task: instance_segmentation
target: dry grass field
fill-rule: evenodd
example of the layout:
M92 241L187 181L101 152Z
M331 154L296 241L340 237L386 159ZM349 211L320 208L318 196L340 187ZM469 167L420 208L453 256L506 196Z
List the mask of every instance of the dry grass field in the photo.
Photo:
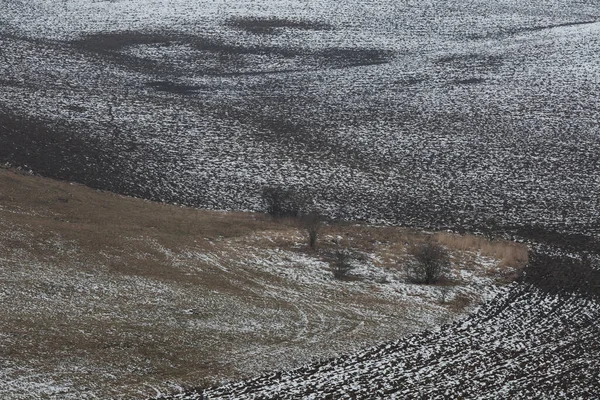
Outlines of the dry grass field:
M453 269L442 287L407 284L402 266L408 261L407 248L426 234L402 228L359 225L351 223L326 223L315 251L309 249L303 232L295 220L274 220L262 214L213 212L162 204L112 194L0 168L0 397L9 399L141 397L187 385L206 385L254 375L263 371L294 367L313 360L340 354L425 329L431 329L460 316L488 298L526 263L527 251L525 245L440 233L435 237L452 252ZM334 280L328 261L337 248L349 248L361 256L348 280Z

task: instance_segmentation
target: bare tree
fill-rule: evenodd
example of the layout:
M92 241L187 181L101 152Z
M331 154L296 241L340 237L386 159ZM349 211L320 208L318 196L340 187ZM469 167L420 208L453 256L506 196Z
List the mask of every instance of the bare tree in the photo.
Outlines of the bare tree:
M267 187L263 189L262 196L265 207L267 213L275 217L298 217L302 208L304 202L301 196L293 190L280 187Z
M311 250L315 250L317 246L318 235L322 227L323 217L318 213L314 211L303 216L301 220L302 227L306 230L308 240L308 244Z
M415 260L407 265L407 272L410 279L415 282L429 284L436 283L443 275L450 264L449 253L442 245L432 240L427 240L414 245L409 251Z
M333 274L335 278L339 279L343 279L347 277L349 273L354 267L352 263L353 258L351 253L346 250L338 250L335 254L335 258L333 264Z
M439 290L439 292L438 301L443 304L444 304L447 302L450 292L450 287L448 286L441 286Z

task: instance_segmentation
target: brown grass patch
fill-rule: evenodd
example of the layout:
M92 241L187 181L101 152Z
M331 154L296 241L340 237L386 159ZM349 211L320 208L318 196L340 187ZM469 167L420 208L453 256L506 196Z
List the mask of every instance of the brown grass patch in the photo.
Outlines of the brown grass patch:
M470 305L473 301L470 297L462 293L458 293L449 303L449 306L453 311L458 313L461 312Z
M309 355L326 357L379 341L395 339L416 330L414 316L407 320L405 308L413 306L386 295L377 296L389 288L380 275L365 279L353 277L326 287L290 280L285 273L322 273L337 249L348 249L384 268L399 269L407 259L409 246L427 235L407 228L370 226L351 223L328 223L321 228L316 251L311 251L299 221L274 219L261 214L217 212L160 204L89 189L84 186L26 175L0 168L0 297L4 307L0 309L0 336L8 343L0 353L0 357L19 365L36 365L32 372L48 374L50 380L73 382L73 387L90 387L104 399L134 393L149 382L154 386L166 381L211 383L224 378L239 378L250 370L292 367L310 360ZM463 260L476 262L473 252L497 258L505 265L520 265L523 247L505 242L489 242L479 238L442 234L435 237ZM274 270L254 266L251 257L269 257L283 249L283 257L312 260L300 268L293 263ZM458 297L448 303L450 310L462 311L470 303Z
M527 264L528 254L528 249L526 245L510 241L500 240L495 240L491 241L482 237L471 235L460 235L445 233L435 233L434 238L441 243L451 249L463 252L472 252L477 253L483 256L494 258L501 261L497 267L504 267L521 269Z

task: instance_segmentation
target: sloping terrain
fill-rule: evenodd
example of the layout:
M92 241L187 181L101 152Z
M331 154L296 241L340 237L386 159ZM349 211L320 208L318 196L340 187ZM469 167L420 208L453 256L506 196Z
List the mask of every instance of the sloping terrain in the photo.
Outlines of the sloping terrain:
M282 185L307 194L323 212L339 217L419 225L461 227L499 226L507 230L536 224L556 231L598 233L598 120L600 3L596 0L580 1L394 1L214 1L10 1L0 3L0 160L45 175L149 199L216 209L261 210L261 190L268 185Z
M516 275L528 256L524 245L444 234L437 237L452 250L453 270L442 286L426 286L408 283L403 267L407 261L406 248L424 234L402 228L341 224L324 225L317 251L309 251L303 232L294 220L273 221L260 214L209 212L127 198L67 183L18 174L0 168L0 377L0 397L4 399L75 399L140 398L186 385L211 385L252 376L270 370L289 369L434 327L464 315L495 295ZM331 269L332 253L341 248L356 252L355 270L344 280L335 279Z
M204 392L207 398L263 399L304 398L334 399L349 398L520 398L596 398L600 393L600 347L597 340L600 330L598 319L600 308L598 302L583 298L540 295L537 291L523 286L507 292L488 307L466 320L433 333L422 334L327 362L313 365L289 372L273 374ZM183 399L203 398L191 395L176 397Z
M600 232L600 96L600 2L596 0L405 1L219 1L159 0L101 1L3 0L0 4L0 162L17 169L145 199L218 210L264 210L263 188L281 186L302 194L309 206L334 218L438 229L447 227L528 241L539 252L520 283L499 289L516 272L498 261L515 250L485 253L490 243L454 248L456 272L448 301L438 288L407 286L399 270L410 234L401 229L330 225L319 253L307 252L298 226L263 219L259 215L200 212L89 192L78 186L34 181L2 171L0 191L1 394L13 398L139 396L168 391L167 379L201 386L211 398L354 397L501 397L598 398L598 236ZM358 248L362 256L356 280L333 281L329 265L336 243ZM385 341L389 344L293 370L317 358L327 358ZM286 371L219 387L221 382L279 369ZM486 306L467 319L435 328L473 310L479 300ZM202 398L201 390L182 394L179 398Z
M581 259L557 255L540 257L532 263L530 272L520 284L514 284L476 313L462 320L436 331L422 333L346 356L310 365L287 372L279 372L213 389L193 391L172 396L162 396L161 399L359 399L418 398L439 399L458 398L487 399L491 398L594 399L600 395L600 301L600 270L588 267Z

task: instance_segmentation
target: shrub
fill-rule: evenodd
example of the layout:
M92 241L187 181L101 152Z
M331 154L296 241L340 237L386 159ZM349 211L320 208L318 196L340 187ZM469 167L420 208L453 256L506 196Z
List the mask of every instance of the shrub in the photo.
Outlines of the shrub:
M415 244L410 250L410 254L414 257L415 261L407 265L407 274L411 280L418 283L433 284L437 282L444 274L450 263L448 251L439 243L432 240L428 240Z
M470 297L463 293L458 293L450 303L450 305L453 310L457 312L461 312L471 304L472 300Z
M450 293L450 287L448 286L441 286L439 290L438 301L443 304L447 303L448 298Z
M335 254L335 258L333 264L333 274L335 278L339 279L343 279L347 277L349 273L354 267L352 264L353 257L352 257L351 253L346 250L338 250Z

